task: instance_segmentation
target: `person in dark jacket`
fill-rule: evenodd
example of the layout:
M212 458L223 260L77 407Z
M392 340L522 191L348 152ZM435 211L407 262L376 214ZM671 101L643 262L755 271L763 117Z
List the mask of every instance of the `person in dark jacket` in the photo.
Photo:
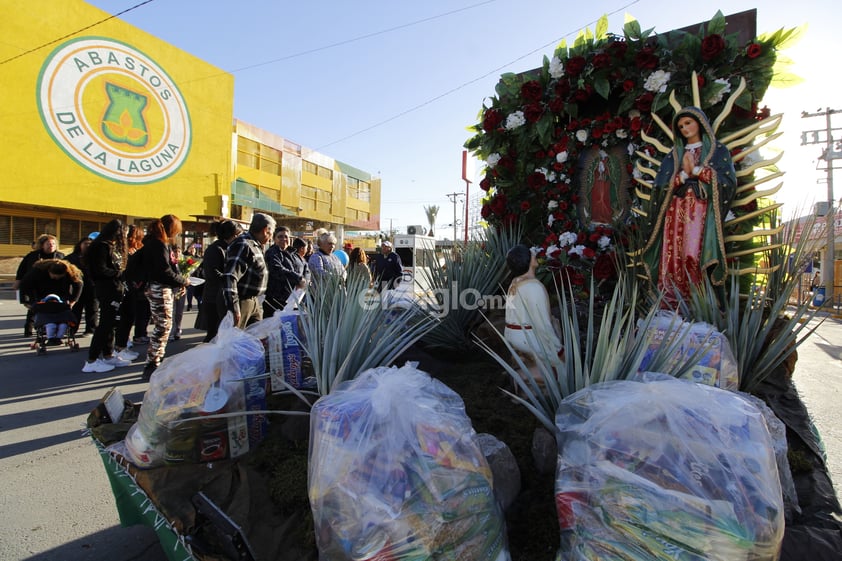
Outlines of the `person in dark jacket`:
M182 296L185 292L189 280L179 274L174 246L176 237L182 232L182 222L176 215L168 214L149 225L143 242L142 263L148 277L145 293L150 303L150 311L153 327L147 350L147 361L143 373L143 379L148 380L164 358L168 340L173 324L173 306L174 298Z
M270 317L278 310L283 310L293 289L298 288L304 289L306 285L305 272L302 266L303 260L297 259L288 251L291 239L289 228L280 225L274 235L274 244L265 252L265 259L269 274L266 293L263 305L263 317Z
M80 326L84 317L85 325L84 335L91 334L94 332L98 321L98 301L95 294L95 289L90 272L86 272L87 268L84 261L87 250L92 242L92 239L86 236L78 241L75 245L73 251L67 256L66 260L78 268L83 276L83 288L81 296L76 302L73 307L73 311L78 325Z
M130 362L114 355L114 344L118 313L125 291L125 285L123 281L123 271L125 267L125 231L123 223L117 218L104 225L99 234L89 247L86 256L85 262L94 282L96 296L99 301L99 321L92 338L88 353L88 359L81 371L90 373L111 371L114 367L128 366Z
M65 254L57 250L57 238L53 235L49 234L45 234L40 236L36 243L34 250L27 254L22 260L18 267L13 287L15 290L19 289L20 282L31 269L36 262L46 259L63 259ZM34 328L33 313L31 306L27 311L24 329L24 337L32 337Z
M224 219L211 225L211 234L218 238L205 250L201 267L205 281L201 300L195 324L195 328L208 331L203 341L208 342L212 340L218 332L219 325L227 311L222 296L224 270L228 245L243 232L239 224L231 220Z
M39 324L45 327L46 336L50 345L60 344L68 328L68 324L72 323L76 325L74 316L71 310L73 304L79 300L83 290L83 283L82 272L74 265L64 260L54 259L37 261L20 282L21 300L34 303L27 306L36 310L35 315ZM38 302L48 297L54 297L59 299L66 307L62 313L49 313L49 321L45 321L38 311Z
M236 326L243 328L262 319L263 311L259 300L265 293L268 280L268 273L264 257L264 247L272 238L276 223L271 216L261 213L254 213L248 231L232 241L228 247L223 279L223 297L226 310L231 312Z
M393 251L392 243L387 240L382 242L381 247L381 253L376 256L373 269L373 276L378 290L391 289L395 288L396 283L401 279L403 268L401 260L398 254Z

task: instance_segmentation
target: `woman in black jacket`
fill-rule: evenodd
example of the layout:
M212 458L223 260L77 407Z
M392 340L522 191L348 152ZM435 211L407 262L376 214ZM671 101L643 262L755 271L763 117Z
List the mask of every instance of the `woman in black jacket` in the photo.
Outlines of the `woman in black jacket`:
M125 231L123 223L117 218L106 224L87 250L84 262L94 282L96 296L99 302L99 321L90 344L87 361L83 368L83 372L107 372L118 366L128 366L130 362L113 355L115 332L117 325L118 312L125 290L122 274L125 267Z
M242 228L232 220L225 219L211 224L211 234L215 234L217 238L204 252L202 264L202 270L205 281L203 288L202 298L196 320L195 328L208 331L203 342L209 342L217 335L219 325L225 314L226 310L222 297L222 277L226 259L227 247L230 242L242 233Z
M168 214L152 223L147 229L147 235L143 241L142 259L143 267L149 277L145 292L150 304L150 312L153 326L147 350L147 361L143 373L143 379L148 380L164 358L168 339L173 323L173 298L183 295L189 281L178 272L176 255L173 246L176 236L182 232L182 223L176 215Z
M95 290L92 278L90 273L86 271L83 260L88 248L92 242L91 237L84 237L76 243L73 250L66 258L66 260L77 267L83 275L83 288L81 296L73 307L73 312L76 317L77 323L80 327L83 317L85 321L85 329L84 334L92 334L95 330L98 320L98 302L95 295Z

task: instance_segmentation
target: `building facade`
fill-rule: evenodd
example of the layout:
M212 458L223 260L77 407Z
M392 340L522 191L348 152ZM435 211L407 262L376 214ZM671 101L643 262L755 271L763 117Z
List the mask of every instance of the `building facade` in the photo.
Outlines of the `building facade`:
M0 123L4 144L0 156L4 179L0 185L0 258L19 257L29 251L33 240L45 232L58 236L60 249L68 251L80 239L115 217L137 225L171 212L185 221L186 239L194 234L199 242L210 221L222 216L248 221L254 211L267 212L302 233L322 226L341 233L346 226L356 230L379 229L380 182L369 174L256 127L233 119L234 76L80 0L41 0L36 7L26 0L0 0L4 16L4 39L0 44L0 97L4 101Z

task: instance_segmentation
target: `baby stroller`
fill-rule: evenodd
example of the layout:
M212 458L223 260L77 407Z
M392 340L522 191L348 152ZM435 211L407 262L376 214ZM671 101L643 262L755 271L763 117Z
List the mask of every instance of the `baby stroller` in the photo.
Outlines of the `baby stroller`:
M36 332L36 340L31 344L31 348L36 349L38 355L45 355L49 346L68 346L72 352L78 351L80 347L75 338L75 333L78 326L77 320L68 303L55 294L51 294L34 303L34 320Z

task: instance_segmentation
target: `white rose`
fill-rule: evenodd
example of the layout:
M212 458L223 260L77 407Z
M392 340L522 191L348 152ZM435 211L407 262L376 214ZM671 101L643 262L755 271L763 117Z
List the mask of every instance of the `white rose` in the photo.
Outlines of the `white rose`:
M499 162L501 158L500 154L496 153L491 153L488 157L486 161L488 167L492 169L496 167Z
M550 200L547 204L547 208L551 211L557 209L558 207L558 202L554 200Z
M667 85L671 76L671 73L658 70L649 75L644 84L644 89L651 92L658 92L662 93L666 91Z
M526 122L523 111L516 111L507 116L507 118L504 127L507 130L512 130L517 128L525 124Z
M576 138L579 142L583 143L587 140L588 136L588 131L584 129L579 129L576 133Z
M567 161L568 157L568 153L567 151L563 151L556 154L556 161L559 163L563 163Z

